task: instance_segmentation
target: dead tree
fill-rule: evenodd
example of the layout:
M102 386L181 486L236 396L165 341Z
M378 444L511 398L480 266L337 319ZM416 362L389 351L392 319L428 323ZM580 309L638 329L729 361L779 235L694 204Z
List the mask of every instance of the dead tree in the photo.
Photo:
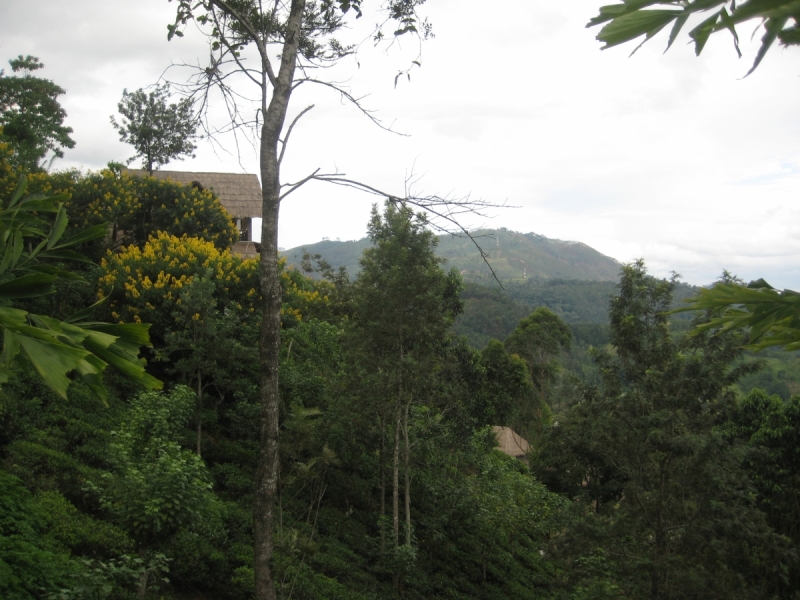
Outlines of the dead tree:
M193 22L211 41L211 55L209 65L197 65L194 74L183 82L182 90L194 100L206 134L233 132L238 145L241 134L258 144L263 197L260 278L263 308L259 347L261 382L260 442L254 510L255 587L257 600L274 600L275 590L269 565L273 552L273 527L278 477L279 441L278 418L278 373L281 291L276 258L280 202L309 181L320 181L352 187L394 201L402 201L431 213L440 230L454 230L469 235L458 224L458 216L467 213L479 214L490 205L468 198L454 199L438 196L396 196L347 178L341 173L325 174L316 170L298 182L282 183L281 168L293 128L313 106L304 107L289 121L291 96L300 85L319 85L333 90L377 125L389 130L347 88L319 77L326 67L357 51L358 46L344 46L333 36L345 26L347 19L360 17L363 0L177 0L176 20L169 27L169 37L182 36L186 26ZM375 43L390 42L400 36L412 36L421 41L431 36L431 27L416 11L426 0L386 0L380 4L385 20L374 29L371 38ZM218 128L206 118L211 103L224 102L230 121ZM384 36L383 27L390 27L393 33ZM394 80L408 73L402 70ZM409 69L420 63L412 60Z

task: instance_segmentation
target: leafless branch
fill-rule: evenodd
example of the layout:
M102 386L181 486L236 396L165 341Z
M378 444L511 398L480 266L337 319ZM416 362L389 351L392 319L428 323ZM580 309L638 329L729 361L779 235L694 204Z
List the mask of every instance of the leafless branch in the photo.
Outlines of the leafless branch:
M316 106L312 104L308 106L304 109L294 118L289 127L286 134L282 141L281 139L282 144L281 151L278 160L279 167L282 163L284 156L288 143L289 138L293 129L295 125L299 120L303 116L312 109Z
M282 184L281 188L286 187L290 188L286 192L282 193L279 197L279 201L281 201L287 196L299 188L306 183L319 177L324 177L328 175L318 175L320 169L318 168L310 175L306 177L295 183Z
M339 83L335 82L329 82L309 77L304 77L296 80L294 86L295 90L300 85L304 83L314 83L333 90L341 95L341 98L353 105L374 124L382 130L405 137L409 135L395 130L390 126L384 125L382 121L375 116L374 111L365 108L362 102L368 95L356 97Z
M459 221L459 216L467 214L487 218L486 210L492 208L510 207L505 204L495 204L481 199L475 200L469 195L454 199L451 195L442 196L437 194L421 196L413 193L410 188L416 181L412 174L406 178L406 195L402 197L391 194L369 185L349 178L342 174L314 174L304 181L315 180L350 188L383 198L389 202L414 206L433 216L428 222L429 226L436 231L469 239L479 252L481 258L487 266L496 282L504 288L489 260L490 256L483 249L478 240L479 236L475 236Z

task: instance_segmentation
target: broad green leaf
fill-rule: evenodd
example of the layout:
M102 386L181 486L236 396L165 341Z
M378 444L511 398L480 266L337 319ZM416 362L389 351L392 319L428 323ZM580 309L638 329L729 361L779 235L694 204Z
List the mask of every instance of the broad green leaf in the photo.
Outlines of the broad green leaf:
M97 302L75 313L66 319L65 318L65 322L74 324L78 324L78 322L82 321L89 317L99 305L103 304L106 300L106 297Z
M162 389L163 383L145 372L143 361L138 360L132 360L130 353L121 348L119 344L115 344L107 348L98 345L94 345L91 338L87 338L86 346L98 357L107 363L113 366L129 378L149 389Z
M78 366L77 371L80 376L82 381L107 405L107 392L103 384L102 372L106 369L107 364L95 355L89 354Z
M674 19L681 15L683 11L654 9L626 13L616 17L603 27L597 36L598 40L605 43L604 49L624 43L645 35L649 38L656 34Z
M108 235L108 225L100 224L87 229L64 241L63 243L53 247L54 250L58 249L71 247L81 243L101 238Z
M68 373L76 369L81 362L88 355L87 351L61 344L54 340L49 342L18 334L12 333L28 360L49 387L66 399L66 392L70 381L67 377Z
M47 239L43 239L37 246L36 248L35 248L29 253L28 260L30 260L34 258L43 250L47 243Z
M151 347L152 345L149 338L149 333L150 324L142 323L110 324L104 323L86 325L86 329L106 333L110 335L115 336L128 343L135 345L137 349L144 346Z
M92 263L92 261L80 253L70 250L65 250L56 249L52 250L48 250L42 253L40 257L42 259L48 258L49 259L74 260L79 262Z
M39 273L53 275L60 279L64 279L76 281L86 281L83 277L71 271L68 271L64 269L50 265L36 265L26 267L27 270Z
M9 207L15 206L23 196L27 186L27 180L25 176L21 175L18 182L17 186L9 202Z
M1 357L0 355L0 364L5 365L10 365L19 352L19 345L9 329L4 329L3 334L3 352Z
M18 260L22 253L23 249L23 236L21 231L17 231L14 235L13 239L11 242L11 249L7 248L5 252L10 252L11 256L11 260L10 264L12 268L17 264Z
M27 311L6 307L0 307L0 327L15 327L25 325L27 316L28 315Z
M688 19L688 14L680 16L676 19L672 29L670 33L669 42L668 40L667 50L672 46L678 35L680 31L685 24Z
M733 22L731 19L729 14L725 8L723 8L720 13L720 21L723 26L730 31L733 38L734 44L735 49L740 59L742 55L739 46L739 39Z
M33 273L35 274L26 275L2 284L0 284L0 299L10 299L31 298L50 294L55 291L53 285L57 278L55 276L42 273Z
M55 203L48 198L44 199L39 198L33 199L27 199L27 197L19 208L29 212L35 211L38 212L58 212L58 204Z
M720 17L720 13L716 13L702 22L689 33L690 37L695 41L695 53L699 56L707 42L709 37L714 30L716 24Z
M732 19L735 23L739 23L754 18L790 17L800 12L800 1L796 0L751 0L737 5L736 9L732 11Z
M60 205L52 231L47 242L47 248L50 249L60 240L66 229L68 222L68 218L63 205Z
M762 42L753 64L751 68L745 76L749 76L759 65L785 25L789 18L785 17L776 19L768 19L765 23L765 33L762 38Z

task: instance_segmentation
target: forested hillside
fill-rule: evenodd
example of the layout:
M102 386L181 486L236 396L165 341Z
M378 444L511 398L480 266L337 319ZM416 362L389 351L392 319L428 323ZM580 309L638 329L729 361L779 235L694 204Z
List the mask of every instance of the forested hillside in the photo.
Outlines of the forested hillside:
M464 283L457 269L445 270L435 252L437 240L418 216L400 204L373 212L359 274L351 280L318 263L317 279L283 266L279 510L274 567L278 597L300 599L467 598L796 598L798 583L795 449L800 397L785 402L760 391L737 395L736 381L757 376L758 365L743 357L737 334L685 338L663 312L675 303L676 285L650 278L642 263L624 266L618 282L516 282L505 290ZM105 399L81 378L71 377L66 398L54 392L26 359L13 361L0 395L0 593L7 599L246 598L254 596L252 507L258 442L257 261L240 259L226 251L228 226L213 195L147 179L148 194L194 204L208 238L178 237L168 231L108 249L109 239L83 243L82 252L104 256L100 264L72 267L73 277L56 280L57 294L5 301L14 307L62 319L102 297L93 317L119 323L152 322L146 368L165 383L163 391L150 391L109 367L102 377ZM109 190L136 192L137 181L109 172L87 176L30 175L29 191L69 190L70 236L99 215L86 208ZM492 426L509 426L532 444L525 463L493 449ZM450 333L454 326L483 336L478 350ZM134 220L141 207L134 203L114 209ZM6 168L3 188L7 198L17 174ZM470 314L494 315L485 322L462 320ZM599 322L597 304L611 309Z
M772 354L767 372L742 352L740 334L685 336L686 326L664 312L692 289L649 277L642 262L621 267L618 282L547 280L510 281L504 289L468 283L436 255L438 241L421 217L402 204L387 204L372 214L358 272L352 279L320 260L309 259L304 268L317 277L282 264L278 513L273 571L280 599L704 598L796 598L799 581L796 451L800 397L787 398L796 382L790 366L766 380L786 360ZM255 579L253 501L259 447L258 260L231 255L232 225L212 192L112 171L88 175L31 173L20 187L17 170L1 162L4 231L0 317L4 332L0 405L0 597L11 600L252 598ZM509 427L531 444L523 461L495 450L494 426ZM128 237L95 235L80 233L104 221L116 224ZM48 211L59 191L66 207L17 219L24 206ZM780 397L742 386L767 383ZM120 332L136 333L136 344L126 346ZM177 212L191 211L193 219L173 219Z
M458 270L465 281L491 285L496 283L489 266L504 285L508 282L523 282L527 279L538 280L549 280L553 279L599 281L616 281L621 264L617 261L602 254L582 243L552 239L533 233L523 234L503 229L484 229L471 232L472 238L449 235L439 235L436 255L447 260L447 265ZM344 267L351 276L357 275L360 269L359 260L363 251L369 244L368 237L357 241L325 241L283 251L288 265L301 268L304 253L318 255L334 268ZM476 244L488 255L487 261L483 259Z

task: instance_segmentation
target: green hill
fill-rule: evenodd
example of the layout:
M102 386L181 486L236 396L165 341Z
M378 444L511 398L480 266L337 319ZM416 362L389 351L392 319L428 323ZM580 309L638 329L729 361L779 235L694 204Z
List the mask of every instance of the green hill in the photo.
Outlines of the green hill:
M501 282L523 281L527 279L542 280L555 279L597 281L616 281L619 275L620 263L582 243L552 239L533 233L522 234L502 228L494 230L482 230L471 232L474 238L489 256L489 263ZM439 237L438 255L447 260L447 265L457 268L466 281L486 283L492 280L490 269L483 260L474 242L466 237L444 235ZM282 252L288 263L299 268L304 250L312 254L320 254L334 269L344 265L351 277L359 272L358 261L364 249L369 247L369 240L365 238L360 240L347 242L324 240L318 243L290 249Z

